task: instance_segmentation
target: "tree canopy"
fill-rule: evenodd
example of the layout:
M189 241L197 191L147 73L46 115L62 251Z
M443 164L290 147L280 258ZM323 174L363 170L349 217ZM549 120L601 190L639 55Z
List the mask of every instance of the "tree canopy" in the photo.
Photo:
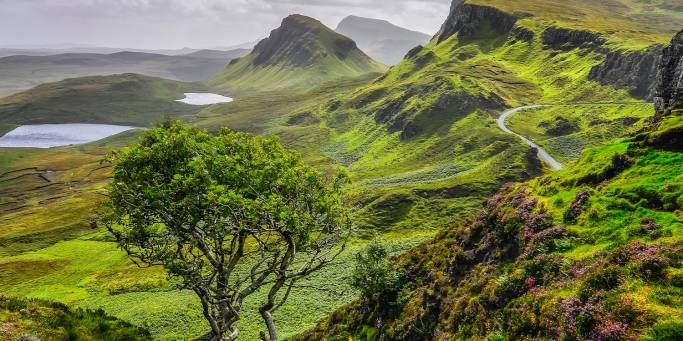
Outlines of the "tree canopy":
M286 300L299 281L328 264L341 252L350 228L343 203L341 189L347 178L341 174L329 180L302 161L298 155L283 148L276 137L269 138L223 129L215 135L175 121L145 132L139 142L112 155L110 160L115 163L105 224L121 246L140 266L164 266L170 276L177 279L181 288L193 290L200 299L214 339L219 340L234 340L239 332L236 326L244 301L257 290L267 290L267 299L260 303L260 312L269 333L261 333L264 340L277 340L277 332L272 315Z

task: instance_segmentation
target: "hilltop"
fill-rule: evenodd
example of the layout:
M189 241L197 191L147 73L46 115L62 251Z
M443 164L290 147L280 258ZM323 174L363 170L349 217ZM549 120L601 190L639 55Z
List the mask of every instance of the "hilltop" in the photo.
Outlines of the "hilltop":
M431 38L429 35L419 32L406 29L395 25L385 20L367 18L356 16L348 16L339 23L335 31L352 39L357 42L358 46L372 58L388 65L394 65L400 62L408 51L416 46L426 44Z
M259 42L249 55L235 60L223 71L209 80L209 84L234 94L282 89L299 89L310 88L323 82L343 78L356 77L366 73L381 72L386 69L383 65L373 60L360 50L352 40L333 31L315 19L300 15L293 15L284 19L280 27L272 31L269 37Z

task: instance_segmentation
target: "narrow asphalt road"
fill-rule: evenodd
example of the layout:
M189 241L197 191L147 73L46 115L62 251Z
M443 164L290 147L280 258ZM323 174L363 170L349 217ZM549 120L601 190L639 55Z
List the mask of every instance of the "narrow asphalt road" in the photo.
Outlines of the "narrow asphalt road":
M529 105L510 109L502 113L498 120L498 125L501 130L507 133L517 136L526 144L538 150L538 156L540 160L548 165L555 171L563 169L563 165L555 159L541 147L527 138L509 129L506 125L507 118L518 112L530 109L557 106L589 106L612 105L653 105L649 102L596 102L592 103L574 103L534 105Z
M520 138L523 142L532 147L538 149L538 156L541 161L545 163L549 166L555 171L563 169L563 165L555 159L541 147L532 141L525 137L519 134L514 132L508 128L505 124L508 117L518 112L535 108L548 107L551 105L528 105L530 106L525 106L511 109L504 112L501 115L498 119L498 124L499 128L505 132L516 136Z

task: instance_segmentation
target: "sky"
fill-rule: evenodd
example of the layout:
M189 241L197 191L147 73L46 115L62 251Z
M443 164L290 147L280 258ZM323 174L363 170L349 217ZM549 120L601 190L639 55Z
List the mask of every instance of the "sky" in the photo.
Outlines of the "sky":
M348 14L388 20L397 25L433 35L447 16L451 0L0 0L0 47L41 47L56 48L76 46L126 47L140 49L210 48L230 46L265 38L272 29L276 28L285 16L295 13L311 16L333 28Z

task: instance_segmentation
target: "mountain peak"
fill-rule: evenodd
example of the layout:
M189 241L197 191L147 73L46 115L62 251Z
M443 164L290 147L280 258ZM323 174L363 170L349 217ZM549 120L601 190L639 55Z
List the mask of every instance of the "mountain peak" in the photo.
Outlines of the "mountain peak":
M332 30L316 19L298 14L293 14L283 19L281 26L271 32L269 36L259 42L248 56L233 61L224 72L213 78L213 83L228 90L232 93L255 92L274 89L307 87L327 81L342 78L353 77L368 73L386 71L385 66L373 60L360 50L353 40Z
M281 26L271 32L269 37L259 42L254 49L255 58L254 65L272 65L283 64L302 67L312 65L329 54L332 54L343 61L351 53L357 51L356 43L352 40L333 31L314 18L297 14L293 14L283 19Z
M349 37L358 43L359 47L373 58L390 65L396 64L401 61L406 53L415 46L425 44L430 40L430 36L420 32L409 30L395 25L386 20L369 18L352 15L343 19L339 24L336 30L339 33Z

